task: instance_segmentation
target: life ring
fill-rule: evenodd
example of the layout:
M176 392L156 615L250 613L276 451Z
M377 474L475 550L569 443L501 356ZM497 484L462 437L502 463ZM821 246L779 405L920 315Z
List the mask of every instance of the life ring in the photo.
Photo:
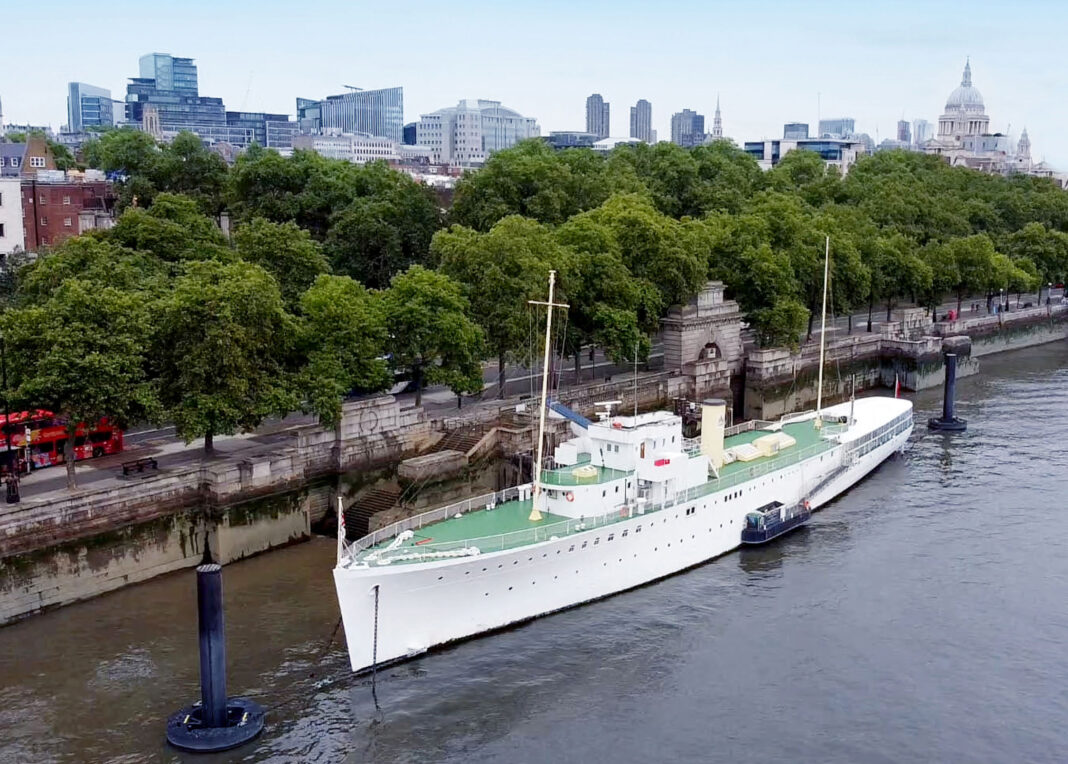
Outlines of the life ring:
M810 505L809 501L805 500L804 502L803 500L803 508L806 510L810 509Z
M566 498L568 502L573 502L575 497L573 492L567 492L566 494Z

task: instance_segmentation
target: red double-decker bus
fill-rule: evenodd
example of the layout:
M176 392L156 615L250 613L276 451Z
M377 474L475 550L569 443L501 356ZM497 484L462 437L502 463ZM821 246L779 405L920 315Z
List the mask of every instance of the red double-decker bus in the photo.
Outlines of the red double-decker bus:
M0 471L6 473L11 471L13 460L17 461L19 471L24 473L31 467L37 469L63 463L67 433L65 421L47 410L37 410L12 413L9 418L0 413ZM75 459L79 460L121 452L123 448L123 431L104 418L91 427L80 423L76 429L74 449ZM10 444L12 457L8 457L8 440Z

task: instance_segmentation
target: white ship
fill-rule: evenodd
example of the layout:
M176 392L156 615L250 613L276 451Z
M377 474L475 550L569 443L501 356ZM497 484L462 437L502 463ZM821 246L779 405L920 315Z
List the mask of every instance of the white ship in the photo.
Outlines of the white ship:
M415 656L431 648L627 590L708 561L739 547L747 513L776 501L788 506L806 502L813 511L851 487L906 443L913 429L912 402L897 398L873 396L773 422L748 422L725 429L725 403L716 399L702 404L700 439L685 440L680 416L664 411L621 417L605 405L594 423L553 404L552 408L570 417L573 438L556 447L552 468L542 470L536 481L400 521L349 544L339 537L339 557L334 575L353 671ZM540 407L543 428L546 407Z

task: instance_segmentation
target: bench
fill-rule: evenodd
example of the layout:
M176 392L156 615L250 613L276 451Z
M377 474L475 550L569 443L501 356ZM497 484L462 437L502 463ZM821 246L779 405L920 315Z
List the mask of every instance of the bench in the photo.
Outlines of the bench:
M134 473L142 473L146 468L154 470L158 470L158 464L156 459L152 457L146 457L122 463L122 472L124 476Z

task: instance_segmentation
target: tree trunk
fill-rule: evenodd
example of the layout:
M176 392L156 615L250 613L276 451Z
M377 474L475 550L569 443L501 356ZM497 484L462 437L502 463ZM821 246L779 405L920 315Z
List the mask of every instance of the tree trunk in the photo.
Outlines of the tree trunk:
M64 443L64 459L66 468L67 488L73 490L77 489L75 455L74 449L75 443L75 433L74 429L68 426L66 439Z
M502 350L498 355L498 398L504 398L505 396L506 375L505 354Z
M892 299L887 301L887 306L886 321L889 322L892 320L892 309L893 303Z
M582 352L580 347L574 351L574 384L579 384L581 380L581 356Z
M810 309L809 314L806 340L810 340L812 336L813 329L814 313L814 309Z
M957 296L957 311L958 318L961 310L963 294L959 292Z
M204 438L204 454L207 458L213 456L214 452L213 436L214 434L210 427L206 432Z
M869 297L868 311L867 324L867 332L871 333L872 329L872 317L874 301L874 293L871 293Z
M851 310L848 316L848 331L847 333L851 335L853 330L853 315Z
M413 373L415 376L416 385L415 396L415 405L420 406L421 404L423 381L421 362L415 364L413 367Z

